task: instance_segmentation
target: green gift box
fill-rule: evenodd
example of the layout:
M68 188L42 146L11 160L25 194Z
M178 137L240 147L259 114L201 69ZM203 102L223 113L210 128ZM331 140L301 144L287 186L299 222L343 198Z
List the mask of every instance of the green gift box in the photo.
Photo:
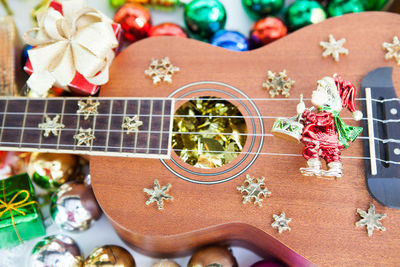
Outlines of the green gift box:
M39 206L35 198L34 189L29 176L25 173L8 178L0 181L0 249L13 247L22 243L45 234L45 228L43 224Z

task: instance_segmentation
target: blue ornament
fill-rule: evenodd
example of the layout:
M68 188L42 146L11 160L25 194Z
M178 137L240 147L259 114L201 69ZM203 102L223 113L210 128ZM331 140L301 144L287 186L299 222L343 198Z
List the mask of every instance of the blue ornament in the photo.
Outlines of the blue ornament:
M24 66L25 65L27 60L28 60L28 51L34 47L32 46L27 44L25 45L24 46L22 51L22 55L21 59L22 61L22 66Z
M249 49L247 41L245 37L240 33L235 31L221 30L220 29L213 37L211 41L211 44L217 46L225 48L229 50L236 51L248 51Z

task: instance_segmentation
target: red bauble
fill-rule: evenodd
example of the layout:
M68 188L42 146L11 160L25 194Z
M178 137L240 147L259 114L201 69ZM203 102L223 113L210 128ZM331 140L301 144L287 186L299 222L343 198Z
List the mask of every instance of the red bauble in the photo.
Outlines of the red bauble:
M170 36L187 38L187 34L185 32L181 27L176 24L172 23L162 23L151 28L148 34L149 37L162 36Z
M260 47L276 40L283 37L287 35L287 28L280 19L273 17L266 17L255 22L252 26L250 30L250 43L252 49Z
M123 35L126 40L130 42L134 42L141 39L146 38L150 29L152 25L151 19L151 15L148 9L138 4L126 3L117 11L114 17L114 22L121 24L121 26L124 31Z

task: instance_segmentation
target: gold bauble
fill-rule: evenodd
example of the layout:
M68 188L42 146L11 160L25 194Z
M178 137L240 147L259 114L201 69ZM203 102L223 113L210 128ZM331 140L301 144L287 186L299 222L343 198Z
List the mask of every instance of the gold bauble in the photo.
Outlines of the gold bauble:
M28 167L28 172L32 178L35 183L40 187L47 190L53 191L63 184L70 180L77 172L79 167L78 160L78 156L67 154L45 153L40 153L36 152L31 154L31 155Z
M84 267L96 267L100 266L105 267L136 267L134 259L130 253L124 248L119 246L113 245L107 245L94 249L87 258L84 263Z
M221 246L210 246L199 250L193 255L188 264L188 267L205 267L210 266L231 267L238 267L237 261L233 256L231 252L228 248Z
M180 265L173 261L165 259L162 260L154 264L152 267L180 267Z

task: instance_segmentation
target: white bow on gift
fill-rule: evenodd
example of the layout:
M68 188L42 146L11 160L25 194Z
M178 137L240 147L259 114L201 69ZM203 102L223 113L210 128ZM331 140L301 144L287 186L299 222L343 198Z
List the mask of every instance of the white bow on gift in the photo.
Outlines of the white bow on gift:
M71 0L62 2L62 8L63 14L51 8L44 12L38 15L38 28L34 28L24 34L24 40L29 44L36 47L28 51L30 61L33 69L33 73L28 80L27 83L31 90L40 96L45 96L48 90L54 85L66 89L68 84L72 81L77 71L81 74L91 83L97 85L105 84L109 78L108 70L110 65L114 58L114 53L113 49L119 45L112 28L112 21L104 15L94 8L86 7L84 0ZM37 33L33 37L32 33Z

